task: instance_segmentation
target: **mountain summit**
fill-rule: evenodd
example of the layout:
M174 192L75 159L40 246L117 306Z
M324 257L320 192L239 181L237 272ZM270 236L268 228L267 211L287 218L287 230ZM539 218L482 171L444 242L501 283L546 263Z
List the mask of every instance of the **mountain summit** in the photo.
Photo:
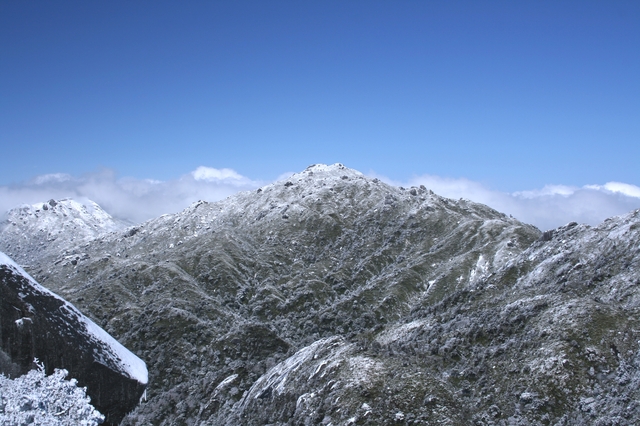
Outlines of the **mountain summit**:
M114 219L95 202L88 200L81 202L69 198L60 200L51 199L47 202L30 205L26 204L10 210L7 214L5 219L0 225L0 250L6 253L21 264L30 264L38 261L41 257L46 256L49 252L60 253L70 247L78 246L104 233L122 229L126 224Z
M68 245L65 253L49 252L29 268L32 275L69 300L148 363L149 373L148 400L124 420L124 424L448 424L546 424L623 423L640 415L637 403L638 342L637 323L638 212L608 221L596 228L573 224L545 233L479 203L440 197L425 187L397 188L338 164L313 166L282 181L214 203L198 202L181 212L110 233L104 233L80 245Z

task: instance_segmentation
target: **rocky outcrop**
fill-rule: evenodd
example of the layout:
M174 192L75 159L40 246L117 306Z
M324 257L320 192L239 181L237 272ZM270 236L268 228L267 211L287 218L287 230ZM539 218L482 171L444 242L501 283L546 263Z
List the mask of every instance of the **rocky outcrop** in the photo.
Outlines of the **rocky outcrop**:
M147 384L147 373L145 364L70 304L38 284L19 267L0 252L0 333L2 355L0 359L1 372L12 377L23 374L32 368L34 357L44 363L49 374L56 368L68 370L70 377L76 378L79 386L85 386L93 404L106 418L106 424L118 424L125 415L136 407Z
M78 261L81 256L65 256L68 248L77 247L103 234L122 229L126 226L123 222L113 218L96 203L89 200L82 202L70 199L51 200L31 205L26 204L7 211L6 217L0 224L0 251L5 253L21 265L39 264L42 259L53 254L58 257L61 263L70 264Z

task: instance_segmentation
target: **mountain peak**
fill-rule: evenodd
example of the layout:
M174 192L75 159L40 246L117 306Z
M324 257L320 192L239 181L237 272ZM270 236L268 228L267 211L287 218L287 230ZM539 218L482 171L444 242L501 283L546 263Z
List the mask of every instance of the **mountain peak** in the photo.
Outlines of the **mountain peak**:
M294 185L302 183L311 184L326 181L332 181L347 180L357 178L362 179L366 179L364 175L358 171L347 167L340 163L336 163L331 165L321 164L314 164L309 166L303 171L295 173L290 176L272 183L262 188L278 187L283 184L288 187Z
M5 251L21 264L29 263L41 255L44 249L50 247L63 249L69 246L84 243L102 234L123 228L124 224L116 220L96 203L88 199L81 201L68 198L58 200L50 199L49 201L32 204L24 204L8 211L5 219L0 225L0 250Z

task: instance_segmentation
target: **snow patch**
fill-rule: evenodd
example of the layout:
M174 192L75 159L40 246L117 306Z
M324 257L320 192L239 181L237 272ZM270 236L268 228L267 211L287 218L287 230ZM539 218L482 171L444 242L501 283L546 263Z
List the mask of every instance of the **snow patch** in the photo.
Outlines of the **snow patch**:
M218 392L231 383L238 377L238 374L232 374L223 380L218 384L214 390L214 393Z
M87 331L97 338L99 340L107 344L117 356L120 362L119 362L124 368L129 377L137 381L142 384L148 384L148 371L145 363L139 358L127 349L110 335L88 318L84 316L79 317L85 324ZM74 306L68 305L72 308Z
M474 281L482 278L486 275L489 270L489 262L485 259L483 255L480 255L478 259L474 268L470 272L469 281L473 283Z
M401 339L406 340L409 333L418 328L424 327L427 323L427 320L422 319L420 320L415 320L411 322L394 327L388 330L382 332L376 339L381 345L387 345L393 342Z

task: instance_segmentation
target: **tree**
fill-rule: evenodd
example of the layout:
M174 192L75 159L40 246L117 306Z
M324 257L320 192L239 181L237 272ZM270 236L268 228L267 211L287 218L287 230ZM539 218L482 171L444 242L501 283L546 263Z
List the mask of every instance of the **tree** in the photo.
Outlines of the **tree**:
M92 426L100 424L104 421L104 416L90 404L90 399L86 394L86 388L78 388L76 379L65 380L69 371L62 369L56 369L50 376L46 376L44 366L35 359L36 368L24 375L12 380L0 374L0 424L8 426L37 425L68 426L78 425L85 426Z

